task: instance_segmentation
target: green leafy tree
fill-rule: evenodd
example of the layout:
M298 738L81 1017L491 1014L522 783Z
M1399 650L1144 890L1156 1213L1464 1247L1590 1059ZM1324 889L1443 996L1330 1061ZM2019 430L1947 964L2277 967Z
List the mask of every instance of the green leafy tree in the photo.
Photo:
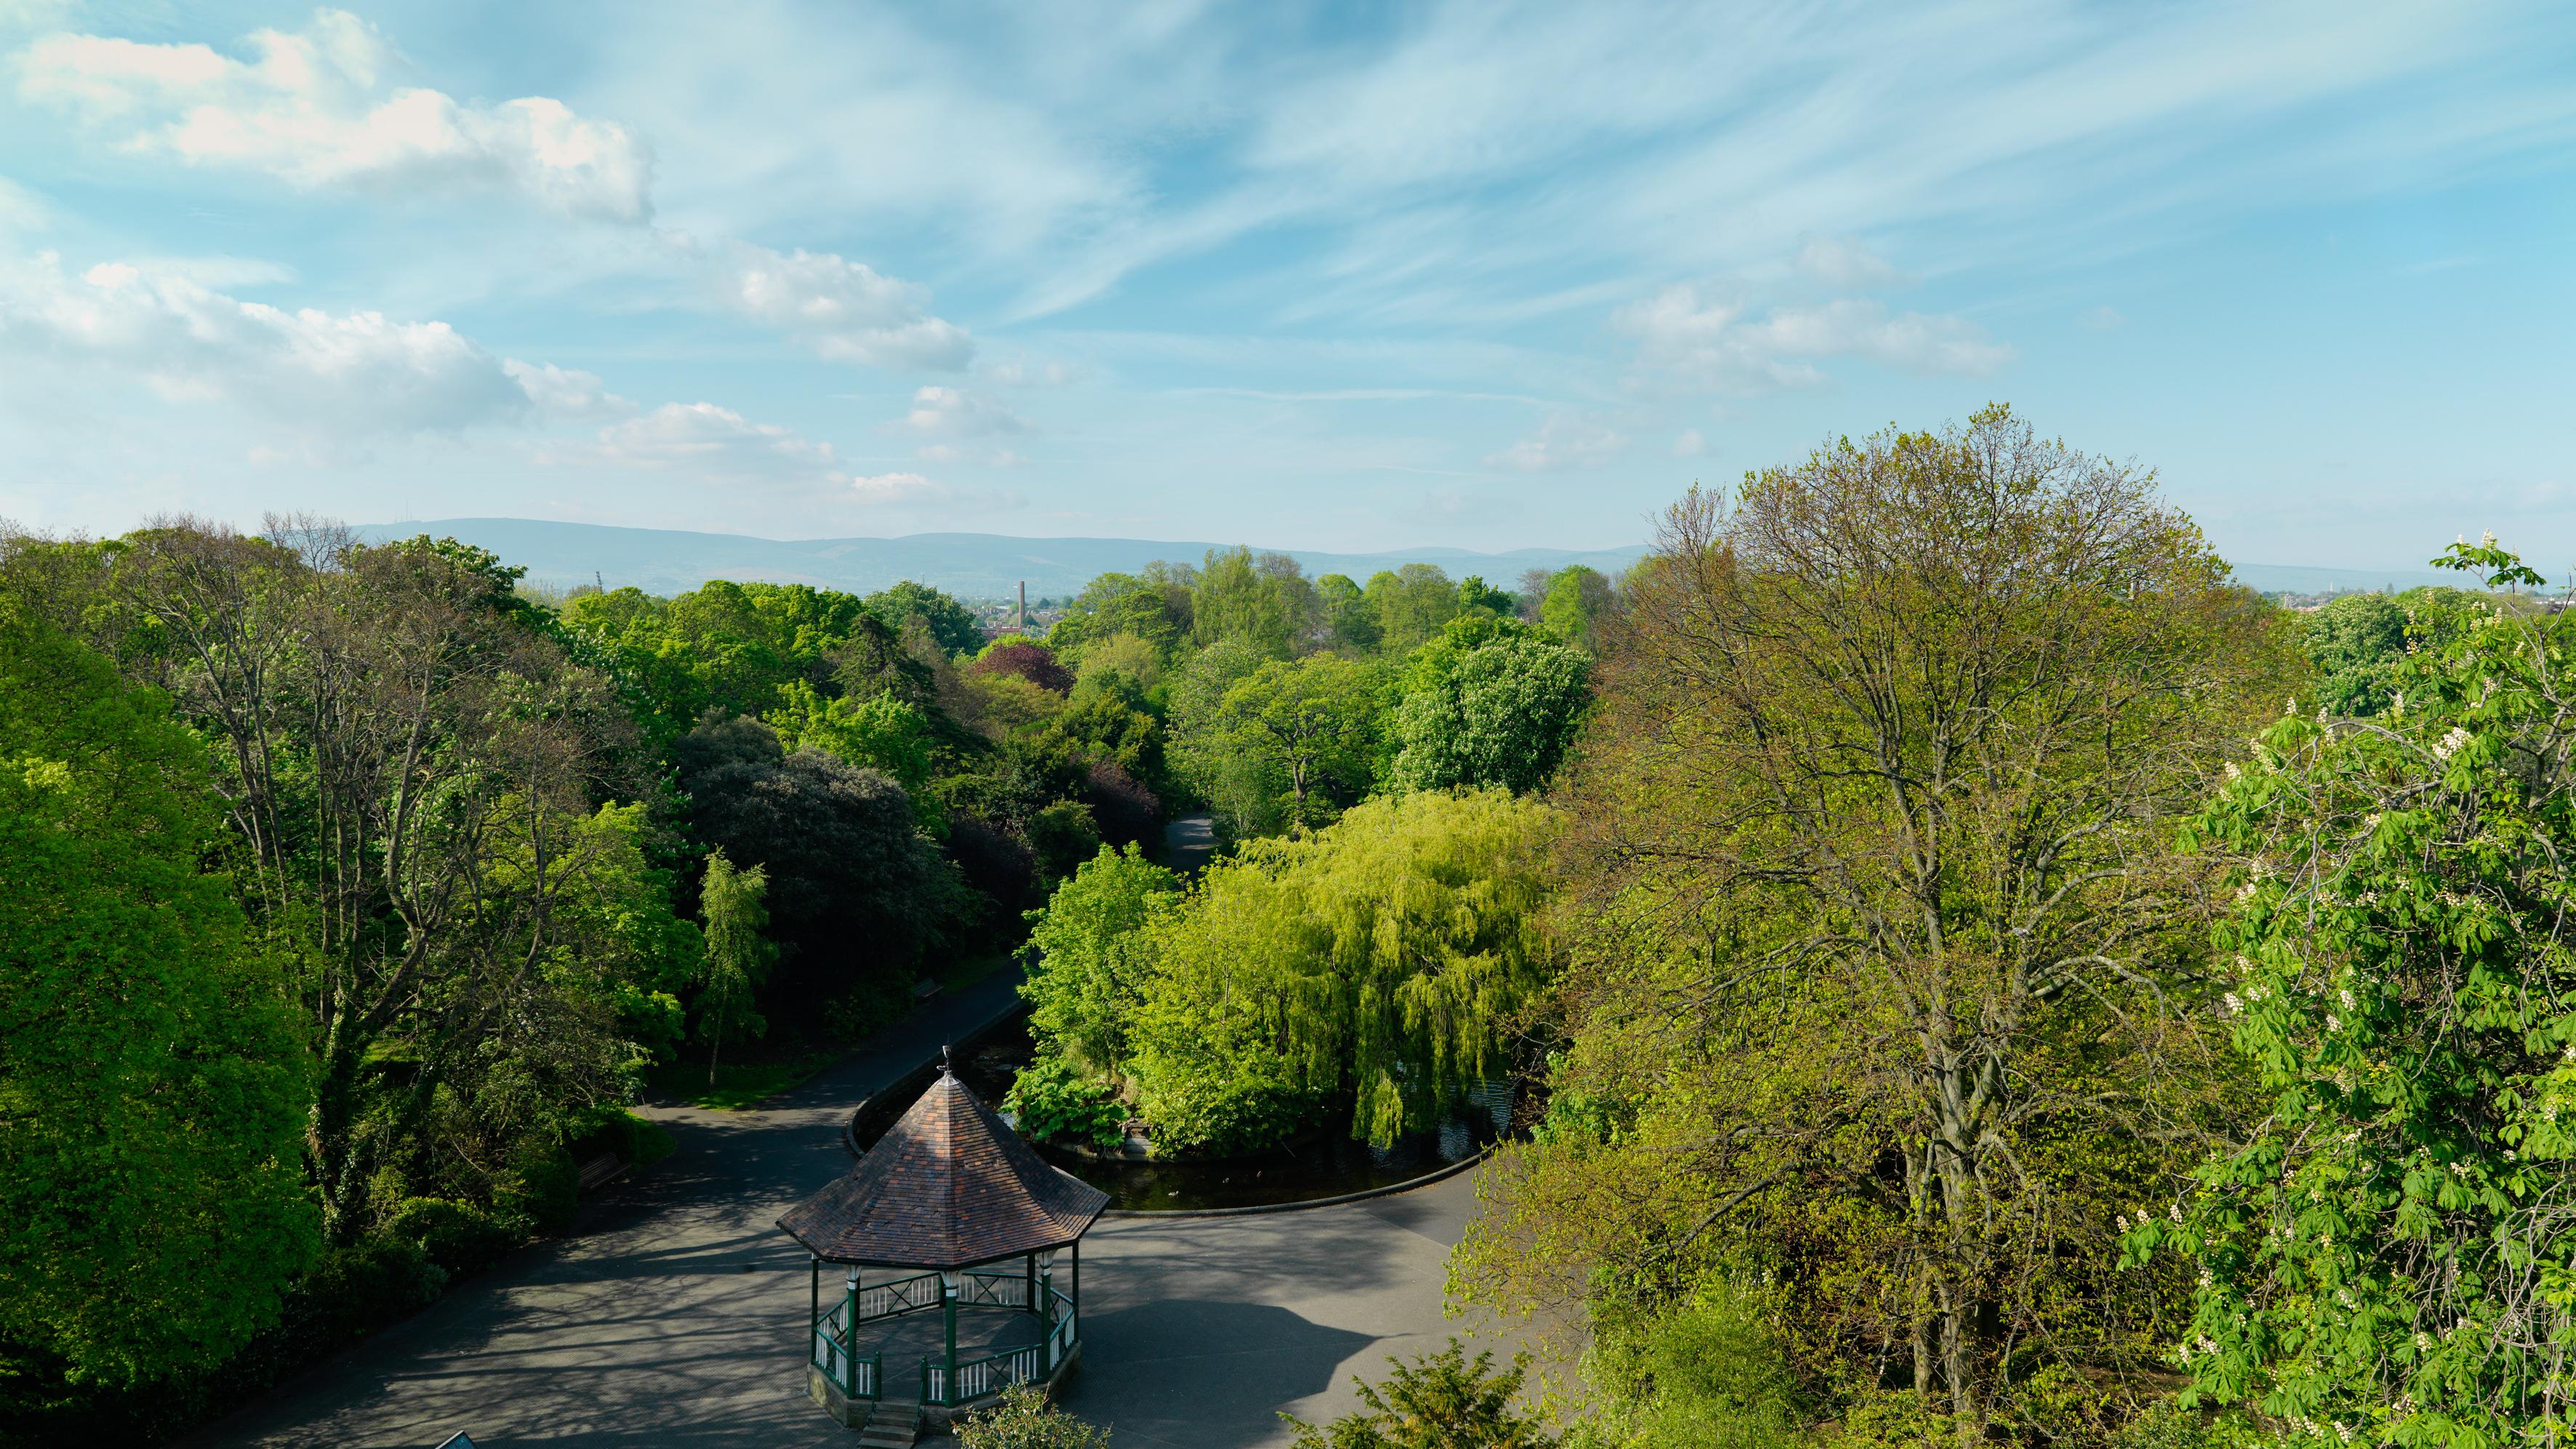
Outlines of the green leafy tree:
M1363 796L1371 786L1381 726L1380 675L1371 665L1321 653L1294 661L1272 660L1228 688L1212 722L1214 749L1227 759L1257 770L1268 788L1265 817L1275 811L1293 834L1330 819L1339 806Z
M1514 1408L1527 1370L1521 1362L1495 1371L1489 1350L1468 1361L1458 1340L1451 1338L1448 1348L1408 1364L1390 1357L1391 1375L1377 1387L1355 1378L1354 1383L1365 1410L1345 1416L1322 1428L1284 1414L1297 1431L1296 1449L1553 1449L1558 1440L1546 1433L1541 1418Z
M1389 774L1392 783L1409 790L1496 785L1521 793L1543 788L1575 739L1588 699L1588 661L1580 651L1518 630L1464 650L1425 649L1436 655L1405 694L1394 715L1391 733L1398 750Z
M709 1044L709 1084L713 1086L721 1049L726 1039L764 1035L767 1023L755 1007L756 993L774 957L776 948L761 935L769 919L764 903L769 879L761 866L738 872L721 848L708 855L701 895L705 953L698 998L699 1036Z
M1359 584L1344 574L1332 573L1321 576L1316 582L1325 643L1332 648L1354 654L1371 654L1379 647L1381 632L1377 616Z
M0 1400L45 1400L86 1384L119 1388L217 1364L278 1316L283 1292L315 1260L319 1218L299 1175L311 1069L276 958L257 941L223 877L204 873L200 863L221 851L205 751L157 693L127 687L104 660L0 589Z
M1170 762L1182 783L1210 806L1222 824L1239 835L1258 834L1268 827L1276 794L1267 770L1257 761L1245 758L1229 749L1222 714L1228 692L1268 662L1258 649L1242 640L1222 640L1195 653L1171 683L1168 716Z
M2355 717L2378 715L2391 701L2395 670L2407 649L2407 612L2397 601L2384 594L2352 594L2333 599L2308 617L2305 642L2309 656L2317 669L2316 698L2333 714Z
M1438 636L1445 625L1461 611L1458 591L1442 569L1428 563L1409 563L1394 571L1382 571L1369 578L1364 595L1377 621L1380 647L1390 654L1405 654Z
M1143 639L1168 663L1190 643L1194 624L1194 571L1186 566L1156 562L1137 574L1106 573L1091 580L1048 633L1047 644L1066 660L1080 662L1092 642L1126 633Z
M1615 608L1615 594L1609 579L1596 570L1582 565L1572 565L1549 577L1538 610L1538 621L1561 641L1589 650L1596 648L1596 633L1599 625Z
M1321 621L1321 602L1293 558L1278 553L1253 554L1247 547L1211 551L1206 557L1193 590L1194 635L1201 644L1231 639L1246 642L1268 657L1285 657L1304 646Z
M764 717L786 752L810 746L852 765L876 769L903 786L912 799L917 824L934 835L945 832L945 813L927 789L934 771L935 727L923 709L884 693L857 700L847 697L826 700L801 679L782 687L780 707Z
M1516 617L1517 603L1514 595L1507 591L1489 586L1481 576L1470 575L1460 581L1457 589L1461 613L1479 613L1498 618Z
M973 655L985 645L985 635L975 616L953 597L931 586L906 580L864 598L864 607L900 636L908 622L919 619L939 649L951 657Z
M2227 584L2227 569L2141 470L2073 452L1996 406L1942 432L1873 434L1748 478L1731 505L1697 492L1680 503L1626 589L1627 621L1567 796L1578 822L1567 852L1574 963L1560 990L1568 1046L1550 1074L1555 1131L1492 1168L1498 1201L1472 1231L1454 1281L1513 1302L1573 1296L1650 1309L1731 1273L1778 1284L1793 1358L1811 1385L1889 1376L1947 1412L1960 1445L1979 1444L2041 1371L2142 1373L2186 1280L2121 1274L2097 1246L2142 1187L2181 1167L2192 1135L2224 1125L2231 1078L2187 1012L2204 871L2174 845L2175 830L2262 711L2299 677L2280 612Z
M2237 903L2213 935L2236 1044L2272 1094L2270 1113L2240 1146L2210 1158L2187 1196L2127 1223L2131 1261L2179 1253L2201 1270L2197 1310L2176 1354L2202 1396L2257 1405L2297 1444L2389 1443L2457 1448L2566 1443L2571 1428L2567 1357L2576 1337L2576 973L2567 861L2576 854L2576 638L2563 619L2508 599L2462 599L2441 609L2445 644L2396 663L2388 709L2367 722L2287 715L2265 733L2250 768L2233 773L2195 828L2228 867ZM2543 579L2488 539L2435 562L2484 573L2491 588L2539 587Z
M1115 1074L1125 1062L1127 1024L1137 1005L1145 968L1143 927L1151 911L1179 896L1179 879L1131 844L1122 852L1104 848L1056 888L1043 911L1032 912L1027 973L1019 992L1031 1005L1030 1026L1044 1052L1069 1059L1090 1071Z
M1557 959L1542 917L1550 897L1544 854L1558 823L1547 807L1496 791L1369 800L1304 840L1259 840L1209 869L1178 908L1147 912L1141 958L1149 965L1129 1027L1129 1064L1142 1114L1174 1145L1255 1146L1282 1140L1323 1100L1349 1101L1353 1135L1383 1145L1437 1123L1462 1092L1509 1070L1506 1031L1514 1012L1545 983Z

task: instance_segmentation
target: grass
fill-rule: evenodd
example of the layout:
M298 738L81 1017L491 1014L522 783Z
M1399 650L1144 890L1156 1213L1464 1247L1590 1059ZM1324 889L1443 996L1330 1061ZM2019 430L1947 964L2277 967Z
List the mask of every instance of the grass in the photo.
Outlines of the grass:
M788 1061L719 1065L711 1082L705 1066L692 1063L668 1063L649 1069L647 1082L657 1094L666 1094L696 1108L731 1111L746 1109L804 1082L839 1059L844 1049L830 1048L812 1051Z

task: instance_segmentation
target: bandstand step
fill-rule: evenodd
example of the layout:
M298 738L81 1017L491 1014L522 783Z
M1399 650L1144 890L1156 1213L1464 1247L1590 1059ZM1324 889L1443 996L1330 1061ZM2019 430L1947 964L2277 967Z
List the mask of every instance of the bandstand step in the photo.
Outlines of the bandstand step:
M877 1403L861 1431L859 1443L867 1449L909 1449L917 1441L921 1419L919 1403L889 1400Z

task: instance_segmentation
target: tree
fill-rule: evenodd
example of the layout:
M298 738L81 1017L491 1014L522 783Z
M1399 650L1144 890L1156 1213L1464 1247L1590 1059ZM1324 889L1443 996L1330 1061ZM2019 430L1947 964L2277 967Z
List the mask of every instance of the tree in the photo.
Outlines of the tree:
M58 1396L77 1384L123 1387L217 1364L278 1316L283 1293L315 1259L319 1220L298 1173L311 1073L278 960L256 938L224 879L200 868L222 850L204 751L156 693L126 687L101 657L37 617L8 589L0 587L0 1359L11 1395Z
M2331 600L2308 618L2305 646L2319 676L2316 686L2318 701L2334 714L2357 717L2376 715L2389 705L2395 668L2407 650L2407 611L2385 594L2353 594Z
M274 521L265 541L180 519L86 551L84 620L129 677L167 689L183 719L214 743L218 795L243 847L237 873L255 929L288 959L320 1061L308 1139L309 1167L332 1241L350 1242L372 1222L376 1182L436 1163L427 1146L439 1120L472 1117L477 1078L516 1087L519 1077L487 1074L490 1038L508 1023L544 1016L577 1035L545 1037L555 1065L582 1073L584 1093L610 1091L624 1062L611 1014L584 1000L598 980L548 976L570 900L593 893L621 847L595 823L591 787L611 781L632 729L607 680L574 664L485 562L426 540L366 547L341 530Z
M2179 1200L2127 1223L2130 1262L2180 1255L2200 1271L2197 1310L2175 1355L2202 1396L2258 1406L2303 1446L2355 1442L2466 1446L2563 1443L2572 1425L2565 1355L2576 1338L2576 1114L2576 926L2568 921L2568 861L2576 850L2576 635L2565 620L2507 598L2436 603L2432 622L2448 642L2394 663L2388 707L2368 721L2287 715L2266 732L2248 769L2233 772L2193 828L2226 867L2237 899L2212 936L2236 1046L2260 1077L2272 1111L2245 1140L2211 1156ZM2541 586L2543 579L2488 539L2435 562L2485 574L2491 587Z
M1549 577L1538 610L1538 621L1565 643L1588 649L1595 648L1595 629L1615 608L1615 594L1610 580L1595 569L1574 564Z
M2045 442L1999 406L1943 433L1880 433L1747 478L1733 507L1696 491L1669 514L1655 553L1630 576L1629 613L1607 658L1599 736L1573 781L1576 947L1548 1138L1494 1173L1508 1201L1477 1230L1459 1281L1564 1293L1557 1271L1593 1275L1573 1290L1651 1306L1728 1270L1771 1275L1791 1296L1802 1364L1818 1376L1886 1363L1947 1403L1963 1446L1982 1440L1999 1394L2037 1367L2142 1368L2176 1280L2118 1281L2083 1246L2211 1120L2200 1039L2167 1004L2191 990L2186 927L2199 911L2202 875L2170 842L2205 779L2242 747L2248 720L2296 676L2273 610L2226 584L2226 569L2143 473Z
M1290 832L1301 832L1330 817L1337 806L1364 795L1371 784L1379 727L1379 675L1370 666L1331 655L1317 655L1294 661L1272 660L1229 688L1217 708L1213 729L1218 749L1231 759L1256 767L1267 777L1272 803L1282 806Z
M1506 591L1488 586L1480 576L1470 575L1460 581L1457 589L1461 613L1480 613L1497 618L1508 619L1516 617L1517 605L1513 595Z
M1145 969L1143 928L1149 912L1176 899L1181 885L1172 872L1147 860L1132 843L1122 852L1104 847L1056 888L1043 911L1032 912L1027 973L1019 992L1031 1004L1030 1027L1044 1053L1065 1058L1094 1073L1116 1074L1125 1062L1127 1024L1139 1001Z
M675 751L696 837L740 865L767 867L766 904L776 937L791 949L780 978L805 990L818 990L853 975L909 982L924 952L965 912L954 871L917 829L911 800L901 786L877 770L851 765L812 747L784 753L772 729L754 720L704 724Z
M1390 770L1391 782L1407 790L1496 785L1521 793L1540 789L1549 781L1573 741L1589 697L1587 660L1577 650L1517 631L1461 651L1426 645L1423 677L1410 685L1394 715L1391 733L1399 751Z
M766 1022L753 1005L776 949L760 935L768 920L763 902L769 880L761 866L738 872L721 848L708 855L700 894L706 946L698 1001L701 1037L709 1043L709 1086L714 1086L720 1048L729 1036L765 1034Z
M969 673L979 675L1014 675L1058 695L1069 693L1076 678L1046 645L1031 639L1012 636L993 641L968 667Z
M1377 621L1381 648L1392 654L1405 654L1434 638L1461 609L1457 590L1442 569L1428 563L1409 563L1394 571L1381 571L1369 579L1364 593Z
M1303 647L1321 620L1321 603L1296 562L1285 554L1253 554L1248 548L1209 551L1193 591L1194 635L1202 645L1224 640L1241 640L1269 657L1285 657Z
M1543 1431L1541 1419L1513 1409L1527 1370L1519 1361L1497 1373L1489 1350L1468 1361L1458 1340L1452 1337L1446 1350L1421 1356L1411 1365L1390 1357L1391 1373L1381 1387L1353 1378L1366 1412L1349 1414L1322 1428L1283 1414L1297 1430L1296 1449L1552 1449L1557 1441Z
M1303 840L1258 840L1208 870L1178 908L1144 912L1145 942L1122 960L1148 963L1128 1029L1128 1068L1142 1113L1172 1145L1261 1146L1281 1140L1326 1101L1350 1102L1352 1135L1382 1146L1436 1124L1462 1093L1508 1071L1507 1027L1517 1009L1545 983L1558 958L1542 917L1550 896L1544 857L1558 824L1548 808L1495 791L1369 800Z
M933 587L907 579L865 598L866 609L899 636L908 622L918 618L942 652L953 657L973 654L985 646L985 635L975 616L953 597Z
M841 698L826 700L801 680L792 682L781 690L781 706L764 717L786 752L810 746L851 765L876 769L903 786L912 800L918 825L935 835L945 830L945 814L926 790L933 774L934 727L922 709L885 693L862 699Z
M1194 571L1187 566L1156 562L1138 574L1108 573L1095 577L1072 602L1050 631L1046 642L1066 660L1081 660L1092 641L1127 633L1142 638L1167 662L1187 645L1192 635Z
M1381 635L1378 619L1358 584L1346 575L1331 572L1322 576L1316 582L1325 643L1330 647L1356 655L1372 653L1378 648Z
M1258 649L1243 641L1229 639L1199 650L1171 683L1168 719L1170 760L1180 779L1213 809L1221 824L1239 835L1260 834L1269 824L1275 793L1264 767L1231 751L1221 716L1228 692L1267 662Z

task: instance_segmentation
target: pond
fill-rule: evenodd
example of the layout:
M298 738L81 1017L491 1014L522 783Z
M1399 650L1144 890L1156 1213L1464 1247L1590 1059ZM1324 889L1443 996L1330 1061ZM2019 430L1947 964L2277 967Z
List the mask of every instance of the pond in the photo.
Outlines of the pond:
M1431 1131L1407 1138L1386 1150L1333 1134L1260 1156L1219 1161L1102 1159L1036 1143L1048 1161L1110 1193L1112 1208L1147 1211L1265 1206L1316 1200L1398 1184L1472 1157L1498 1138L1505 1112L1477 1107ZM1014 1019L993 1029L957 1054L956 1073L982 1099L997 1106L1034 1051L1023 1019ZM863 1150L919 1093L915 1089L856 1125Z

